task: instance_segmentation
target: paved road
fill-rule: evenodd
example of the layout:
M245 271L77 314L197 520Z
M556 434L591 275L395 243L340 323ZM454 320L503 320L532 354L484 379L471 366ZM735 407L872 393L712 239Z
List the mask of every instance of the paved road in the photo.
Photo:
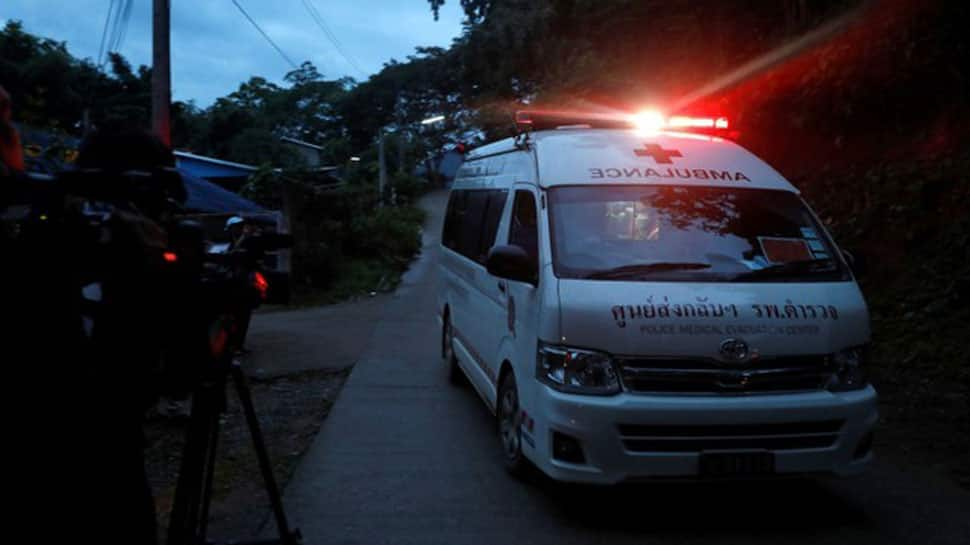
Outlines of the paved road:
M854 480L829 482L793 481L729 485L647 485L605 488L554 485L544 481L525 483L510 479L503 470L492 419L472 389L449 386L438 356L438 328L434 318L434 264L444 196L436 193L423 202L432 214L422 258L410 271L399 290L386 300L360 359L318 437L302 461L285 495L289 513L302 530L307 544L433 544L714 543L857 543L970 544L970 493L920 472L907 472L880 462L872 473Z

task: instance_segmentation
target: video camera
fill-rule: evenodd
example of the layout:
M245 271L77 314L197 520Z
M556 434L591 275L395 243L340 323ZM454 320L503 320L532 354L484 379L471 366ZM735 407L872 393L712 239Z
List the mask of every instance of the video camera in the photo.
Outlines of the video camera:
M146 171L111 172L89 169L66 172L56 177L28 176L7 184L2 207L4 253L16 267L25 293L57 292L60 299L45 306L65 312L76 312L88 344L96 348L126 346L160 375L161 390L191 388L191 368L213 357L211 348L205 353L199 335L211 335L215 322L230 328L228 317L267 302L276 302L287 295L263 271L262 262L267 253L292 246L291 236L273 233L252 235L229 255L206 254L206 236L201 225L185 216L186 190L180 174L174 169L163 168ZM237 340L226 334L230 344Z
M163 168L144 171L75 170L55 177L33 176L0 179L0 254L4 257L5 308L15 323L5 331L5 350L27 356L23 384L49 383L42 412L35 410L29 429L44 430L47 423L73 415L78 407L95 416L83 425L68 426L69 445L86 441L93 446L56 465L81 484L71 489L87 491L98 487L115 500L113 532L131 542L154 542L154 512L143 468L142 417L159 395L192 393L192 407L168 531L168 544L204 543L216 454L216 439L225 409L227 383L236 385L276 519L281 543L297 545L300 531L289 529L244 372L232 353L240 344L238 316L269 297L269 288L260 268L264 254L292 245L288 235L254 235L227 256L206 254L206 236L200 224L185 217L186 190L178 171ZM88 533L105 532L106 525L91 523L95 510L82 510L75 517ZM54 441L43 452L61 452ZM70 509L85 503L78 497Z

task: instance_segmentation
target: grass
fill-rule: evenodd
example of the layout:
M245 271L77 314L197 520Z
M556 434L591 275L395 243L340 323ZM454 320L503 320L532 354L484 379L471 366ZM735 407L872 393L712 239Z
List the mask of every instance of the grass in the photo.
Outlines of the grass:
M316 289L304 286L295 287L289 308L303 308L337 303L374 292L385 292L396 288L405 269L381 259L369 258L357 258L348 260L339 266L335 281L329 287Z
M317 275L309 274L307 282L293 284L289 306L265 306L262 311L274 311L334 304L374 293L391 291L399 285L402 275L421 250L421 228L427 217L426 211L412 205L380 208L356 218L334 231L340 234L333 240L327 240L328 250L318 254L304 255L301 270L323 272ZM315 286L309 279L322 277ZM314 234L319 238L320 230L313 230ZM298 253L293 259L302 258ZM335 269L330 269L336 263Z

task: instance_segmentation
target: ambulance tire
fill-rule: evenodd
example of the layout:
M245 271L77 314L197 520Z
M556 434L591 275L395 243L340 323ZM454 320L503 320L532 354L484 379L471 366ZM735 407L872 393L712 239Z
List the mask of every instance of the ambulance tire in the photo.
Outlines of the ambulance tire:
M503 378L499 388L496 412L500 442L502 449L504 462L507 470L514 476L518 478L528 477L531 473L532 465L522 452L521 420L516 382L513 372L508 372Z
M450 323L450 318L446 317L443 329L442 338L442 359L448 370L448 379L451 384L457 386L462 386L467 382L463 372L459 366L457 358L454 349L454 330Z

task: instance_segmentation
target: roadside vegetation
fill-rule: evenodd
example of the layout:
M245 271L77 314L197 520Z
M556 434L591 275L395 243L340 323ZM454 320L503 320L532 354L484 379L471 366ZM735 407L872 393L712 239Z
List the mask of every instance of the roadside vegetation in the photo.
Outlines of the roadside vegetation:
M402 173L388 178L390 182L382 203L369 167L349 168L346 180L339 181L317 172L293 170L278 173L265 169L254 175L242 190L242 194L270 208L287 210L294 240L291 278L294 307L338 302L356 296L394 289L411 261L421 250L421 230L426 214L416 206L416 200L429 186L427 181Z
M294 237L292 291L295 306L335 302L366 293L393 289L420 247L420 230L425 216L414 203L434 180L411 175L429 152L429 145L444 145L440 132L425 131L421 138L392 126L384 137L387 150L388 183L384 196L378 194L378 170L375 138L380 128L394 121L393 116L377 119L363 112L372 108L354 96L354 81L347 79L326 80L309 62L286 75L284 87L255 76L205 110L190 102L173 104L173 147L232 161L263 166L242 189L243 195L272 210L289 209ZM91 60L72 57L65 44L31 34L13 20L0 29L0 80L14 97L16 121L64 140L81 137L84 114L92 127L132 124L149 127L151 70L145 66L133 69L123 57L112 52L107 70L98 69ZM321 164L338 169L332 174L309 169L303 157L279 140L284 136L322 145ZM65 144L27 151L31 158L64 165ZM362 125L349 119L372 119L368 133L355 132ZM395 100L395 88L386 90L386 102Z
M524 107L565 109L635 109L674 103L695 89L709 88L682 109L695 113L729 116L739 142L768 161L798 186L840 242L868 267L860 282L872 309L872 377L882 397L882 451L909 461L913 456L929 462L967 486L970 479L970 351L970 225L966 208L970 192L970 47L964 25L970 18L970 3L900 0L787 0L780 2L554 1L460 0L467 17L463 33L450 48L422 48L402 61L391 61L365 82L325 78L309 62L287 75L282 86L256 76L207 108L188 102L175 104L175 147L234 161L282 166L286 173L276 180L266 171L246 189L258 201L296 197L299 202L297 290L303 301L329 301L391 285L419 247L420 213L410 207L420 186L406 176L431 152L512 134L512 111ZM0 30L0 80L14 96L16 120L77 135L85 109L95 124L122 118L148 121L150 71L112 55L109 73L70 56L65 45L30 35L15 22ZM346 168L346 185L330 188L278 142L283 135L322 145L324 163ZM808 33L838 23L838 31L721 86L707 86L738 68ZM390 175L400 206L377 208L377 135L384 134ZM446 118L441 124L420 128L417 121L438 113ZM432 13L446 0L429 0Z
M421 246L421 230L425 217L424 211L412 205L379 208L364 212L360 217L335 219L332 215L328 222L331 230L323 231L306 230L298 240L294 258L294 304L298 306L334 303L358 296L395 290L412 259L419 253Z

